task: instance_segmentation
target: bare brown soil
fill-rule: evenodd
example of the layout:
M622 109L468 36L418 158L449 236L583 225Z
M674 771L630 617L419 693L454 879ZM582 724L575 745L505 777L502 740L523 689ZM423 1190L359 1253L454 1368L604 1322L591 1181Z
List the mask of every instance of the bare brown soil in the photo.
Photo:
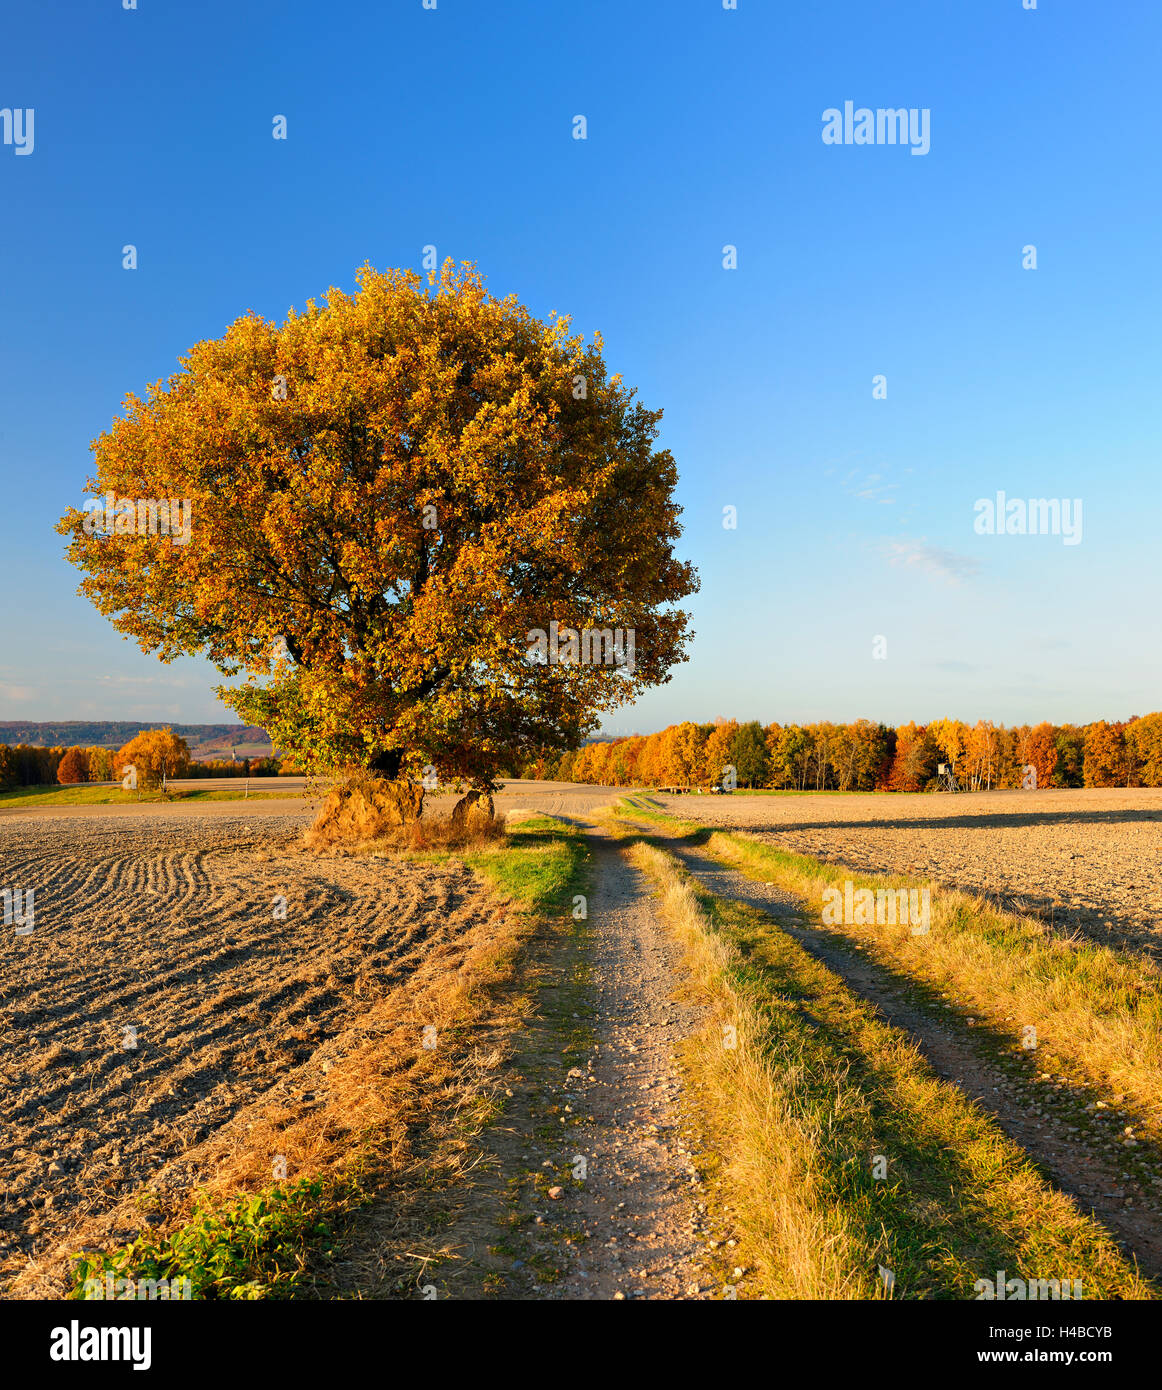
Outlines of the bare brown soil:
M658 799L673 814L727 829L744 829L781 848L871 872L907 872L981 894L1011 910L1035 916L1109 944L1130 946L1162 961L1162 788L985 792L972 794L755 796L739 792L731 796L663 796Z
M171 820L233 819L244 813L249 822L273 818L299 817L306 826L324 804L325 792L301 777L252 778L251 793L262 792L264 799L245 801L188 802L27 807L0 805L0 822L90 819L134 820L144 817ZM509 779L493 799L497 816L524 812L585 816L625 794L623 789L559 782ZM424 796L424 820L448 816L461 796L460 792L436 792ZM174 790L241 790L239 779L207 779L171 782Z
M472 927L496 913L495 904L464 866L402 864L385 858L313 855L300 848L305 814L251 823L249 816L212 816L56 819L6 824L0 832L0 884L35 891L35 928L28 936L6 928L0 941L0 1165L7 1193L0 1214L0 1295L11 1279L79 1227L164 1173L172 1186L204 1181L197 1148L273 1089L298 1111L318 1103L311 1059L438 951L455 963L456 948Z

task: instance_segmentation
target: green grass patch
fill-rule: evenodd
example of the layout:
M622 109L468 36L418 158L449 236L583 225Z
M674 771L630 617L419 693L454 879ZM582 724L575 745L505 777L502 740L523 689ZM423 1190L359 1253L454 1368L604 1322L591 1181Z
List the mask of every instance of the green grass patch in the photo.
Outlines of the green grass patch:
M1072 1078L1108 1102L1116 1093L1140 1119L1137 1137L1157 1146L1162 1136L1157 1100L1162 1091L1162 980L1156 967L1133 953L1081 938L1065 938L1040 922L993 908L977 897L904 875L868 875L774 848L748 837L713 833L705 843L709 854L753 878L800 895L812 920L806 924L863 951L897 981L918 988L926 1003L964 1020L972 1016L977 1035L989 1034L995 1046ZM820 919L823 888L840 888L847 879L857 888L930 888L931 920L929 933L914 936L908 927L844 924L824 927ZM1035 1028L1036 1049L1022 1047L1026 1028Z
M275 1184L253 1196L242 1196L221 1204L199 1203L188 1221L168 1234L147 1233L128 1245L106 1252L76 1255L71 1298L86 1300L104 1299L108 1274L116 1281L132 1281L134 1292L114 1296L144 1297L161 1282L172 1299L251 1301L295 1297L306 1277L310 1260L331 1254L335 1215L365 1201L355 1182L339 1186L303 1179L291 1185Z
M534 911L554 911L569 906L580 877L585 873L590 857L586 836L580 828L551 817L537 816L520 821L508 831L504 844L477 851L468 851L459 856L495 889Z

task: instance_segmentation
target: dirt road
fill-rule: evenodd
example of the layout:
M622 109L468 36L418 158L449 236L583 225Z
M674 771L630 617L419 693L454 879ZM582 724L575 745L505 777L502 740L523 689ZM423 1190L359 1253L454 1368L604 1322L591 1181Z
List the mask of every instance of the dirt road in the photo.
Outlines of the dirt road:
M1162 961L1162 788L992 792L967 794L754 796L740 792L728 797L684 795L658 798L669 812L723 828L746 829L778 847L872 872L910 872L983 895L1014 911L1040 917L1068 931L1079 930L1105 943L1130 945Z
M561 1219L580 1223L587 1243L551 1296L566 1299L651 1298L670 1299L696 1295L699 1289L697 1179L679 1121L682 1085L675 1051L698 1023L698 1008L677 998L682 977L675 942L658 921L644 881L615 845L598 835L595 864L598 879L588 905L594 929L591 964L594 1048L584 1072L572 1073L574 1104L589 1121L579 1155L585 1159L586 1178L562 1205Z

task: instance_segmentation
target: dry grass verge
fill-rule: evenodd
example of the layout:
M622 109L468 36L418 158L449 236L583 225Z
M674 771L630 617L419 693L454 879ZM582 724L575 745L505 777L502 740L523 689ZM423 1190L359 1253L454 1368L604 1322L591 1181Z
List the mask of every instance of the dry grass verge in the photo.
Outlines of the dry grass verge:
M926 986L978 1027L1010 1040L1013 1052L1034 1052L1040 1067L1052 1066L1104 1096L1113 1097L1141 1120L1135 1136L1157 1144L1162 1136L1162 978L1154 965L1138 956L1079 938L1064 938L1040 922L997 910L972 895L901 876L869 876L775 849L747 835L713 833L705 845L710 855L760 881L773 884L803 898L815 920L812 926L863 948L875 962ZM818 918L825 888L841 887L849 879L856 889L930 887L931 917L929 932L915 936L908 926L823 925Z
M714 1009L709 1024L692 1042L687 1062L705 1109L704 1120L718 1142L743 1242L756 1264L760 1294L777 1299L973 1298L977 1282L1001 1268L1027 1279L1081 1280L1085 1297L1153 1298L1157 1293L1121 1255L1107 1233L1039 1175L1022 1151L955 1087L936 1078L905 1035L884 1023L835 976L757 910L701 892L671 855L639 842L631 855L659 888L663 913L683 944L692 976Z

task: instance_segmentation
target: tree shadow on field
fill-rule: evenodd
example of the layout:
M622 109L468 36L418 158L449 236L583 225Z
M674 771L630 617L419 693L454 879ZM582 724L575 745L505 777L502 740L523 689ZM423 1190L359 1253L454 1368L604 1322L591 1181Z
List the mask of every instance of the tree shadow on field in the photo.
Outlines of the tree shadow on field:
M915 817L882 817L853 820L793 820L752 822L738 828L754 832L805 831L829 831L863 829L927 829L1024 828L1034 826L1078 824L1109 825L1162 821L1162 809L1086 811L1078 810L1012 812L998 813L983 809L978 814L956 814Z

